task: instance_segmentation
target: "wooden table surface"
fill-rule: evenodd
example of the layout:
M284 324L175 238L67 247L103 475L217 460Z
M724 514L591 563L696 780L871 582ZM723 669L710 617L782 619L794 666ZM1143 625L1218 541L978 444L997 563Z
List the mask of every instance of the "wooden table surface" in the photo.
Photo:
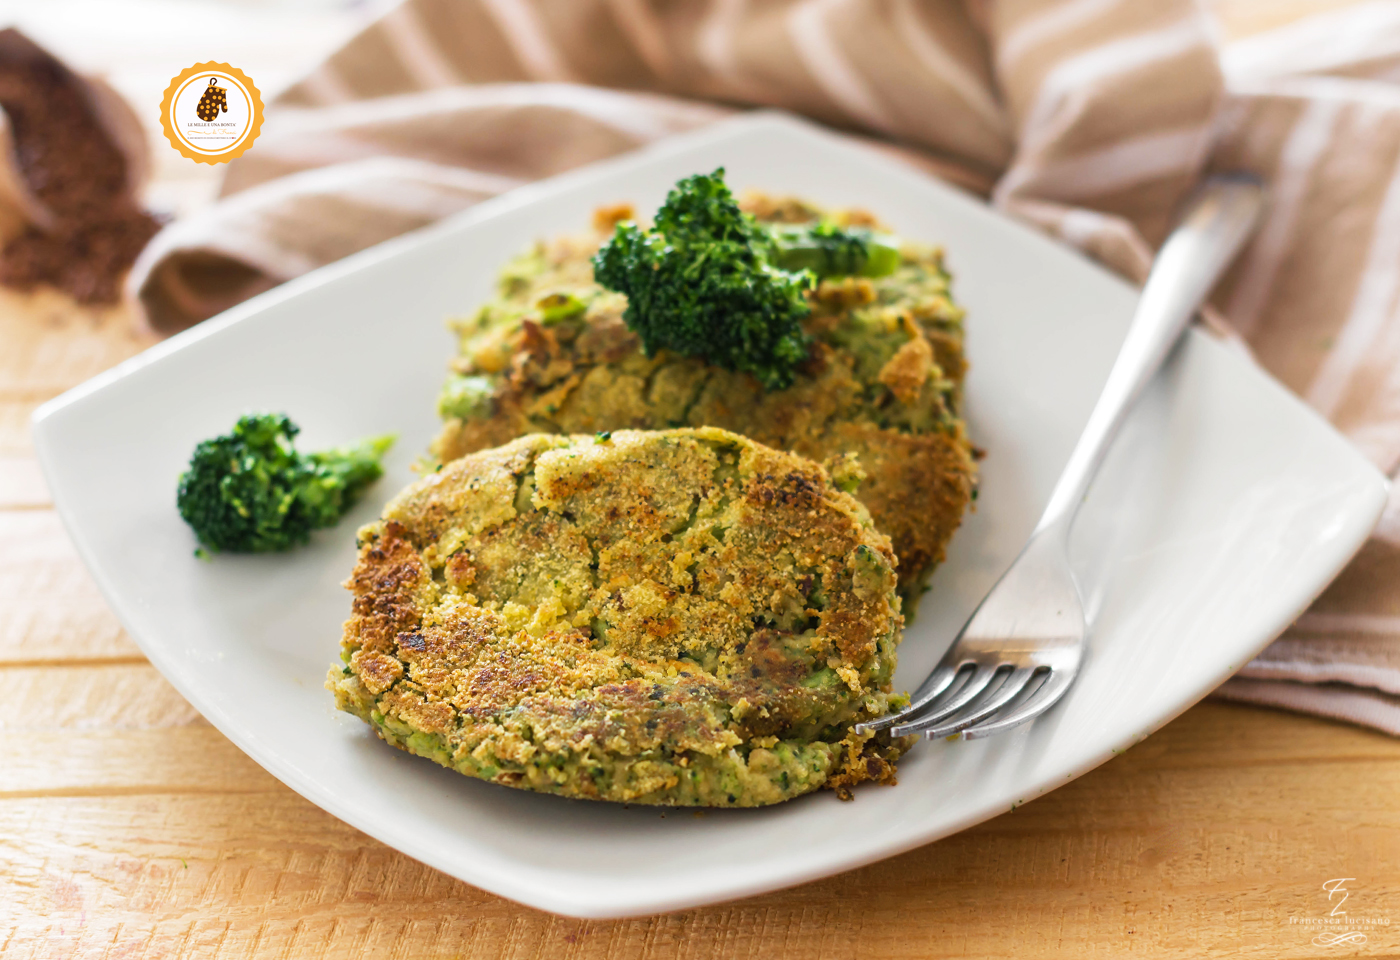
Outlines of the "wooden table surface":
M1347 877L1349 915L1400 919L1400 743L1374 732L1284 713L1208 702L1196 707L1128 753L1043 798L954 837L840 877L740 902L649 919L590 923L541 914L450 879L367 838L284 788L213 729L151 667L108 610L60 527L34 458L27 419L38 404L148 346L125 309L82 310L52 292L26 296L0 292L0 807L0 957L162 957L761 958L1133 956L1311 957L1400 955L1400 932L1377 926L1364 945L1313 946L1314 921L1330 909L1323 881ZM1329 5L1325 0L1229 0L1219 6L1228 32L1244 34Z

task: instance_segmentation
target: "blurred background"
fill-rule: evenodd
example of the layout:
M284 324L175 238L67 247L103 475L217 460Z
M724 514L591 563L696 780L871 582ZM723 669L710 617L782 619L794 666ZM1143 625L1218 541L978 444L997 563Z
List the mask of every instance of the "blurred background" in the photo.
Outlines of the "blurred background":
M258 85L265 101L270 101L360 29L397 4L400 0L0 0L0 27L14 26L80 73L101 76L127 99L146 125L154 165L144 204L156 214L181 217L214 199L224 167L193 163L169 148L160 132L157 109L166 86L177 72L195 61L228 62L246 71ZM1219 26L1221 40L1226 42L1294 22L1309 15L1377 0L1204 0Z

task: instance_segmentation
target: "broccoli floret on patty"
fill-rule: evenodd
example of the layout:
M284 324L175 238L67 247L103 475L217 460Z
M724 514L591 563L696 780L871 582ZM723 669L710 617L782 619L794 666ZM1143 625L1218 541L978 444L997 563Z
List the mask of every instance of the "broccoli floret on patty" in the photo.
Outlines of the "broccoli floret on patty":
M899 266L900 254L893 242L866 229L821 223L769 228L741 210L724 181L723 167L709 175L699 174L678 181L659 210L651 230L623 220L592 260L597 283L628 297L624 323L639 335L649 357L664 349L755 376L766 390L783 389L792 385L796 368L808 357L810 339L800 324L811 312L807 297L819 278L849 275L884 276Z
M621 222L593 260L595 275L599 284L629 297L624 322L639 335L649 356L664 348L755 376L768 390L790 387L796 367L807 358L809 339L800 324L810 311L804 295L815 286L816 276L808 270L789 272L771 265L772 237L738 206L723 180L723 168L709 175L696 175L679 181L656 214L654 227L646 230L629 221Z
M335 525L369 485L383 475L380 460L394 440L392 436L377 437L318 453L302 454L293 449L293 439L300 429L284 415L256 414L240 417L230 434L203 441L195 449L188 468L180 478L176 503L183 519L191 526L203 548L214 552L268 552L285 550L308 541L312 530Z

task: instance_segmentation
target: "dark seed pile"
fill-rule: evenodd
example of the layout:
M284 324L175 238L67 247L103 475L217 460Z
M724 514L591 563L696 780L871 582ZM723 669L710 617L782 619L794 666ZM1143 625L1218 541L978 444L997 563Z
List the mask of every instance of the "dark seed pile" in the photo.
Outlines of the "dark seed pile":
M25 291L44 284L58 288L82 303L111 303L119 299L122 279L142 249L161 224L136 204L128 187L126 159L98 122L77 79L68 70L14 30L0 31L0 106L9 118L20 173L28 187L54 216L48 229L31 224L6 244L0 254L0 284Z

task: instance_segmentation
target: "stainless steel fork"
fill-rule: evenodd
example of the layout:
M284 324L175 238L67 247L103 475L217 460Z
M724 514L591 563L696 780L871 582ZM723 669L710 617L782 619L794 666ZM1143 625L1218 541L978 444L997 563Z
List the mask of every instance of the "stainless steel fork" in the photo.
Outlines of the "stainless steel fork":
M1245 175L1224 175L1210 178L1197 193L1155 261L1123 345L1084 430L1027 545L979 605L951 647L902 712L858 725L859 730L891 729L891 734L974 739L996 734L1033 719L1051 707L1073 683L1081 665L1087 629L1083 605L1068 562L1068 533L1095 475L1134 402L1159 369L1217 279L1253 231L1263 207L1264 192L1257 180Z

